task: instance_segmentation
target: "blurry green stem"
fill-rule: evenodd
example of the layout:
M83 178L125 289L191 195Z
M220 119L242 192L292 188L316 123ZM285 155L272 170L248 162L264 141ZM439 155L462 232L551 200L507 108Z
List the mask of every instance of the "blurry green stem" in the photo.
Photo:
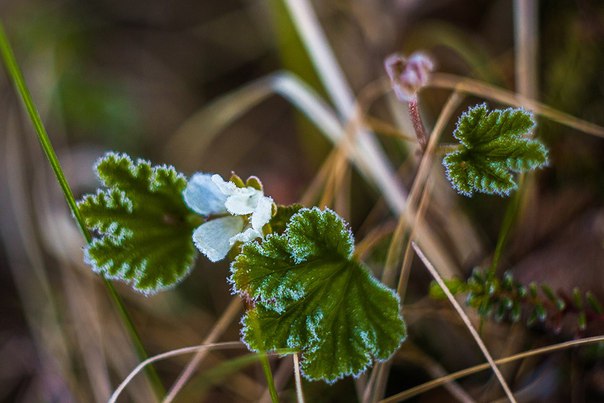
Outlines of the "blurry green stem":
M0 53L7 72L11 79L22 101L31 120L42 148L50 164L64 195L66 201L75 219L79 229L88 244L92 241L92 236L86 227L71 190L38 112L34 104L21 71L17 63L4 29L3 24L0 20ZM147 358L142 342L123 303L113 286L108 280L104 279L105 284L111 297L118 309L121 318L129 333L136 350L138 358L142 360ZM146 371L157 394L163 396L164 389L158 376L153 367L149 366Z
M525 179L525 175L521 174L518 180L518 191L513 196L506 209L501 228L499 233L497 242L490 269L491 274L495 273L505 246L507 242L509 235L518 216L519 209L524 195L524 191L525 187L523 186Z
M268 357L266 353L262 352L263 353L259 353L260 360L267 382L271 399L273 403L278 403L279 400L272 373Z

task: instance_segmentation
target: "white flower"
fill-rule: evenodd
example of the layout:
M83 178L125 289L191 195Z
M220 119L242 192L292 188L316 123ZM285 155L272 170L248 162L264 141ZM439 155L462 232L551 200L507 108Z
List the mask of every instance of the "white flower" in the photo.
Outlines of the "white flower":
M193 234L193 240L198 249L213 262L223 259L236 242L245 243L263 236L262 229L271 219L273 199L265 196L262 191L249 187L242 188L238 187L232 182L225 181L218 175L198 173L191 177L183 194L186 204L194 211L205 216L222 215L222 217L211 219L198 227ZM252 215L247 221L243 216Z

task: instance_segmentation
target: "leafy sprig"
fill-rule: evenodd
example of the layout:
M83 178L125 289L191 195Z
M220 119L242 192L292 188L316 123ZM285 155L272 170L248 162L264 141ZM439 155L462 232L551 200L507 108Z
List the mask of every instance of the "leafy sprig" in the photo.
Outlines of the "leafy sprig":
M233 289L252 302L243 320L242 338L253 351L272 351L280 349L290 349L303 352L302 367L305 377L312 380L321 379L331 383L347 375L357 375L366 369L374 359L385 360L394 353L406 336L406 329L399 311L399 303L397 295L374 278L363 264L353 258L354 243L352 235L344 221L332 211L315 208L300 210L290 218L284 233L267 236L261 244L248 243L231 266Z
M497 321L508 320L512 322L518 322L523 321L528 326L542 323L556 332L561 332L563 323L570 322L564 318L574 317L575 333L583 332L589 323L595 321L604 321L604 309L596 297L590 292L582 292L575 287L571 296L561 291L555 292L552 288L545 284L538 285L534 283L524 285L514 279L513 275L507 271L501 280L491 271L483 271L477 268L467 280L451 279L446 282L448 287L454 295L467 294L466 301L467 305L477 310L478 314L484 318L492 318ZM433 298L442 299L446 296L437 283L431 283L430 294Z
M132 284L133 288L146 294L151 294L174 285L184 278L192 268L196 253L191 237L196 224L199 224L200 218L188 209L181 195L187 183L186 178L170 166L152 166L149 162L141 160L134 161L125 154L108 153L98 161L95 167L96 172L105 189L100 189L94 194L84 196L78 205L87 226L99 234L85 249L85 258L95 271L103 274L109 278L121 280Z
M521 108L489 111L485 103L471 108L460 117L453 135L460 143L457 149L447 154L443 160L447 176L453 187L462 195L471 196L475 192L504 195L517 188L513 173L525 172L547 165L548 150L540 141L524 137L534 131L535 123L532 114Z
M241 251L231 266L233 288L251 303L243 321L242 338L254 351L300 351L303 355L302 367L306 377L331 382L348 375L356 375L363 371L375 360L384 360L394 353L406 336L406 328L399 310L398 296L374 278L364 264L354 258L354 240L346 222L331 210L307 209L299 205L275 207L270 197L264 196L260 180L253 178L245 184L237 177L228 182L216 175L196 173L189 182L171 167L154 165L142 160L134 162L127 155L108 153L97 163L96 170L104 188L78 202L86 224L99 234L86 249L86 259L98 273L131 283L134 288L145 293L153 293L176 284L189 272L195 257L194 239L197 245L214 245L216 240L227 239L224 254L230 249ZM227 220L238 220L237 234L226 239L228 227L214 225L214 231L205 230L209 223L220 223ZM199 248L206 255L208 248Z

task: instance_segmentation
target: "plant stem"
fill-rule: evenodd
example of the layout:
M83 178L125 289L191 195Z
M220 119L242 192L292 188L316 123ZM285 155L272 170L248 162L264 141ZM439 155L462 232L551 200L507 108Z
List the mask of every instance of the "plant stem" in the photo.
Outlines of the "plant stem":
M267 385L269 389L270 396L273 403L278 403L279 400L272 372L268 358L267 354L263 352L264 353L259 353L260 361L267 381Z
M149 357L142 343L142 340L136 328L130 315L127 310L123 301L115 289L113 285L108 279L103 276L102 278L107 290L117 309L122 322L130 336L132 342L136 351L136 355L140 361L144 361ZM166 394L165 388L153 364L145 367L145 372L155 392L156 396L160 399Z
M305 401L302 388L302 382L300 374L300 367L299 362L298 353L293 353L294 369L295 383L296 391L297 403L305 403Z
M425 151L427 144L427 137L426 132L421 116L419 109L418 101L418 97L415 96L409 101L408 106L409 112L417 139L422 151Z
M40 116L34 104L5 32L3 24L0 20L0 53L7 72L15 87L16 91L23 103L33 125L42 149L48 160L64 195L64 197L80 231L88 244L92 241L92 236L86 227L82 216L79 210L71 189L68 183ZM103 278L106 287L111 298L117 307L122 321L129 333L136 350L137 355L140 360L144 360L148 358L139 335L135 328L132 320L126 309L122 300L111 283L107 279ZM148 377L158 396L163 396L164 388L154 368L150 366L146 368Z
M510 233L516 221L524 192L524 175L520 175L519 180L518 191L514 194L506 209L502 223L492 261L490 268L491 272L495 274Z

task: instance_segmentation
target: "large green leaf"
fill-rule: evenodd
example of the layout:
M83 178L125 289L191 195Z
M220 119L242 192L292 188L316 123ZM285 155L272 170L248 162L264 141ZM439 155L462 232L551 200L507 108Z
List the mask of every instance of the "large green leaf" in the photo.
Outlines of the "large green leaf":
M302 369L308 379L321 379L331 383L345 375L356 375L363 371L375 360L385 360L394 353L406 336L405 325L399 311L399 301L397 295L374 278L363 264L353 258L354 243L352 235L343 220L331 210L302 209L291 218L283 235L268 235L261 244L253 243L245 245L242 252L233 263L231 280L235 290L253 301L243 320L243 339L253 351L271 351L279 349L294 349L303 353Z
M169 166L152 166L149 162L141 160L134 162L125 154L107 153L96 165L96 171L103 185L108 188L98 190L96 194L84 196L78 205L87 225L99 234L85 250L86 259L95 271L108 277L129 282L138 291L149 294L173 286L188 274L194 262L196 251L192 241L192 233L199 218L186 207L181 193L187 185L186 178Z
M531 114L523 109L511 109L488 111L486 104L482 104L469 109L460 118L453 136L461 142L459 148L447 154L443 161L447 175L454 188L463 195L470 196L475 192L506 195L517 187L512 172L523 172L544 166L547 162L548 151L540 141L524 137L532 132L536 125Z

